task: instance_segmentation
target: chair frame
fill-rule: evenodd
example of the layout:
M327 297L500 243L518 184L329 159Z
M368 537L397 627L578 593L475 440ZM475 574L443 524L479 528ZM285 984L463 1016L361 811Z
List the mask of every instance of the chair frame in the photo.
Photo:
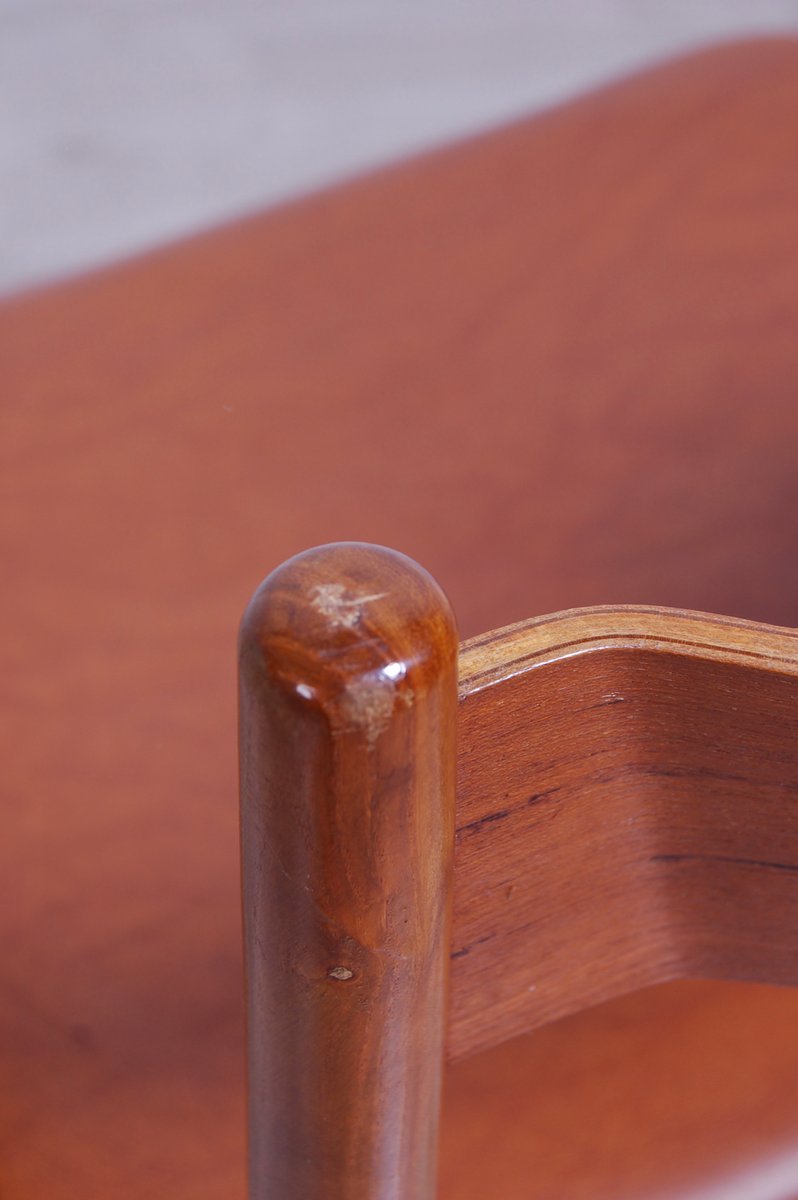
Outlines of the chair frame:
M450 1058L458 1058L591 1004L666 979L694 976L798 983L794 933L798 910L798 725L798 633L754 623L651 607L608 607L554 614L470 640L458 650L454 616L443 592L424 569L393 550L340 542L292 558L264 581L245 614L240 639L242 868L248 1025L250 1198L266 1200L433 1200L444 1040Z

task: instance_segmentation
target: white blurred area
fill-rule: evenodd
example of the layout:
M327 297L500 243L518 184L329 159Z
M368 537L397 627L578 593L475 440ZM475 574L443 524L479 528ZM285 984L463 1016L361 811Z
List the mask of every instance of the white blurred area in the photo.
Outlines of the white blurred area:
M644 63L712 41L761 33L798 32L798 0L440 0L0 0L0 154L1 186L0 291L6 292L96 265L320 186L383 162L552 103Z

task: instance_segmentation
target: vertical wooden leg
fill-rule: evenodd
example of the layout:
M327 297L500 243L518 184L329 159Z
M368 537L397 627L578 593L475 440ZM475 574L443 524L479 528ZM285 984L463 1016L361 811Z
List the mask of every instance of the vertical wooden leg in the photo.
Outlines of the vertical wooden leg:
M457 635L448 601L430 576L408 558L378 547L346 542L310 551L289 561L265 580L245 613L240 640L242 857L248 1017L250 1200L434 1200L449 933L450 879L454 832Z

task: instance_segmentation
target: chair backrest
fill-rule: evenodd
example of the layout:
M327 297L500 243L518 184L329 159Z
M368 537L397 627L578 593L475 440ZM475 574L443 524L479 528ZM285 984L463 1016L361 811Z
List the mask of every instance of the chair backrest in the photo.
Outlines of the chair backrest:
M429 575L410 560L380 547L345 542L301 554L267 577L246 613L241 634L242 845L249 1039L250 1196L309 1200L433 1200L437 1123L444 1038L454 1059L588 1005L667 978L697 976L798 983L793 934L798 913L798 738L798 633L752 623L659 608L609 607L555 614L475 638L460 648L458 704L456 632L448 601Z
M3 673L1 878L11 902L0 906L4 1200L141 1200L142 1194L225 1200L242 1192L238 890L233 764L231 626L259 570L304 547L345 535L405 548L444 580L467 636L531 614L598 602L655 601L798 625L795 282L798 277L798 174L793 166L798 97L798 41L718 48L642 75L510 127L87 278L13 299L0 312L3 401L0 405ZM689 1194L722 1163L747 1182L774 1161L795 1164L793 995L741 993L730 985L726 1008L710 988L692 1020L690 1071L670 1081L694 1136L653 1123L638 1137L639 1096L653 1072L633 1036L612 1043L632 1082L625 1100L616 1077L545 1123L555 1068L535 1059L540 1044L554 1061L559 1024L532 1039L529 1086L537 1141L555 1142L573 1120L585 1132L616 1127L603 1151L629 1167L656 1141L661 1178L637 1193ZM452 1023L464 988L485 963L475 1007L502 984L487 955L503 946L457 935L468 898L462 857L478 846L508 853L510 817L458 837L453 950ZM573 1198L552 1155L535 1156L537 1196ZM650 1001L664 1038L684 1036L665 993ZM626 1018L582 1013L584 1045ZM483 1156L468 1120L451 1147L472 1163ZM581 1197L619 1196L610 1162L604 1191L586 1173ZM461 778L460 825L504 808L472 806ZM543 964L531 952L528 999L537 1005ZM724 1036L748 1065L719 1071ZM739 868L753 889L766 886L761 868ZM512 1018L532 1025L531 1006Z

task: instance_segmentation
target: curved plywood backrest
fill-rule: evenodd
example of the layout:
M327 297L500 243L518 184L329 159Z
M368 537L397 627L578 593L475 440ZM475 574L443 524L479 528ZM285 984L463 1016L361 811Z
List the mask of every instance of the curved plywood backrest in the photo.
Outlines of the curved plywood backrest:
M796 984L798 974L798 632L677 610L629 606L574 610L530 621L465 642L460 655L459 766L450 1050L454 1058L626 991L675 977L699 976Z
M798 44L794 39L724 47L668 65L513 126L90 277L1 305L0 536L9 584L0 594L5 702L0 729L4 797L0 873L12 902L2 906L3 1200L140 1200L142 1191L208 1200L242 1194L243 1146L239 904L231 643L238 614L260 571L301 547L344 536L397 545L427 565L451 595L465 636L559 607L635 599L798 624L795 281L798 276L798 178L793 159L798 104ZM654 1113L649 1135L625 1134L623 1092L638 1096L651 1071L633 1040L613 1042L613 1099L602 1108L613 1152L595 1141L582 1160L651 1164L657 1193L708 1178L734 1141L739 1171L755 1170L767 1125L769 1161L795 1162L793 1027L793 996L731 992L723 1036L760 1060L764 1112L729 1071L718 1084L724 1037L713 1037L717 992L698 989L685 1122L715 1131L715 1151L677 1130L670 1143ZM501 974L458 919L453 1000L452 1052L539 1018L501 1000ZM500 1195L481 1093L448 1153L459 1180L446 1197ZM575 1188L552 1182L550 1146L568 1144L571 1125L598 1135L585 1097L579 1120L569 1097L561 1124L540 1122L534 1169L519 1165L519 1196L576 1196ZM512 1110L541 1113L562 1090L558 1025L533 1038ZM623 1006L651 1020L651 1038L677 1039L668 992ZM511 847L509 817L459 837L458 861L474 847ZM626 1018L594 1012L576 1022L591 1047ZM467 1017L464 991L479 974L492 1025ZM463 824L504 807L500 793L483 798ZM542 958L537 961L523 987L540 987Z
M426 572L405 557L379 547L343 542L298 555L269 576L247 610L240 641L243 883L249 1023L251 1195L336 1199L434 1195L436 1132L442 1053L452 838L456 838L449 1052L454 1059L603 1000L676 976L703 976L798 984L798 633L748 622L655 607L604 607L555 614L475 638L460 648L459 706L456 711L454 621L447 600Z

